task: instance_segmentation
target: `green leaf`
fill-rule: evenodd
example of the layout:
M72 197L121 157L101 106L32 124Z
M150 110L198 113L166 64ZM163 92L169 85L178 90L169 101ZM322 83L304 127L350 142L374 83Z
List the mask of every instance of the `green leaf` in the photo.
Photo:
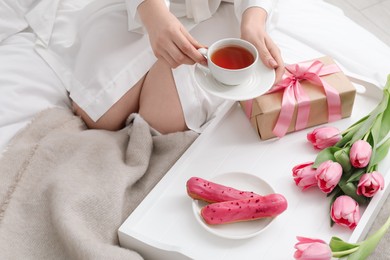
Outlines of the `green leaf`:
M346 182L348 183L339 184L340 187L343 192L347 195L354 199L359 205L363 205L367 203L369 200L369 199L363 196L361 196L356 193L357 189L357 187L351 182Z
M373 146L373 149L375 145L380 142L379 137L382 126L381 124L382 120L383 114L379 114L376 119L371 128L371 133L373 141L374 142L370 144Z
M335 160L342 166L343 170L343 172L347 174L351 171L352 167L350 162L349 153L350 148L345 148L340 150L339 150L334 153Z
M376 150L376 153L375 151L376 156L373 158L372 163L370 162L371 165L376 165L385 158L388 153L388 152L390 148L390 137L380 145Z
M340 147L344 147L352 138L356 132L367 118L369 117L367 114L366 116L362 118L358 121L350 126L345 132L343 135L342 139L333 146Z
M372 111L369 115L367 119L363 122L361 126L356 132L352 138L351 137L350 143L353 143L358 140L363 138L365 135L370 129L378 118L378 116L386 110L388 103L388 97L384 89L384 94L381 101Z
M389 98L390 94L386 91L384 91L384 95L386 96L387 95L388 102L387 107L383 113L382 117L381 126L379 137L379 142L384 138L385 138L390 130L390 103Z
M330 242L329 245L332 251L333 255L333 256L342 257L347 255L351 253L351 249L353 249L359 247L359 244L354 244L346 242L341 239L337 237L332 237Z
M385 235L387 231L390 227L390 217L389 217L383 226L372 235L365 240L365 241L361 242L359 247L358 250L348 256L347 260L359 260L366 259L375 249L384 235Z
M374 116L373 115L368 117L367 119L353 136L350 141L351 145L352 144L358 140L361 140L365 136L367 132L369 132L377 117L378 113Z
M379 136L381 128L381 122L382 114L379 114L372 127L370 133L370 139L368 140L372 148L372 152L370 160L368 167L369 168L374 164L372 163L376 157L376 148L377 144L379 141Z
M359 181L362 174L366 173L366 168L363 168L359 169L355 169L355 171L351 176L346 182L355 182Z
M332 146L324 149L318 153L314 163L313 166L313 168L317 168L321 163L326 161L329 160L335 161L334 153L337 151L338 151L342 148Z
M386 91L390 93L390 73L387 78L387 81L384 88L384 91Z
M353 131L357 132L356 131L360 124L361 125L369 116L370 115L366 115L359 120L354 123L350 126L349 127L346 131L349 132Z

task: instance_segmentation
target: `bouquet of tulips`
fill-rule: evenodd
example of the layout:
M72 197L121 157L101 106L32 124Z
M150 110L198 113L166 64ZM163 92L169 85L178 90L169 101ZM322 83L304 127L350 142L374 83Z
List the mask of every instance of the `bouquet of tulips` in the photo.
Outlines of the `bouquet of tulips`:
M381 101L373 111L342 132L333 127L320 127L307 134L307 139L313 144L314 148L320 150L315 161L297 165L292 170L292 175L297 186L304 190L313 187L317 187L331 198L330 214L331 220L331 225L338 224L354 230L360 219L360 206L367 204L378 191L384 188L384 178L378 170L378 165L387 155L390 145L390 138L388 134L390 130L390 74L383 90L383 96ZM297 259L331 259L331 257L344 257L348 255L348 259L365 259L375 248L381 238L390 226L390 216L386 223L373 235L362 242L355 244L347 243L336 237L332 238L329 245L322 240L302 237L298 237L298 243L294 246L297 250L294 256Z

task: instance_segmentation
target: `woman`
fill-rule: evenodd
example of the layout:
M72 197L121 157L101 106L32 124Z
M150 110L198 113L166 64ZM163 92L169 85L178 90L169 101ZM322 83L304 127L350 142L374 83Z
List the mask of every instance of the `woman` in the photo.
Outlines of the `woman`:
M127 1L126 6L129 32L124 36L108 25L99 23L112 21L120 10L121 1L102 1L96 0L68 5L72 0L63 0L58 7L53 31L48 48L49 52L41 50L42 57L46 57L52 53L60 53L63 59L53 64L53 68L61 73L71 97L75 113L83 119L89 128L112 130L122 129L130 113L139 113L151 126L163 134L190 129L201 133L225 101L211 96L199 89L191 79L192 68L194 63L206 63L205 58L196 50L222 37L240 37L253 43L259 51L262 62L267 66L276 69L277 81L283 73L284 68L279 49L266 33L266 22L268 13L272 8L272 0L242 1L234 1L234 5L230 3L222 3L216 0L170 1L168 5L162 0ZM70 73L62 73L66 68L59 69L60 64L67 64L66 56L83 55L89 58L75 58L81 65L68 62L73 67ZM97 53L111 53L108 58L99 57L95 62L91 62L91 55L84 54L93 50ZM69 11L89 17L84 21L70 18ZM105 70L113 70L103 77L110 79L95 83ZM87 79L85 75L95 70L97 77ZM66 32L78 29L70 36L66 36ZM98 51L106 45L106 51ZM47 58L48 62L52 63L53 58ZM108 37L96 36L103 33Z

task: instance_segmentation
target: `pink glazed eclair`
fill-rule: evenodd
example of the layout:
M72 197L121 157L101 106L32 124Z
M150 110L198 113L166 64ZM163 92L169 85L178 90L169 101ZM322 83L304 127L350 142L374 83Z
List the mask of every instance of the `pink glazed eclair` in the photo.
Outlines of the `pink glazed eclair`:
M211 203L220 202L250 198L262 197L261 195L248 191L243 191L219 184L197 177L191 177L187 182L186 186L188 195L192 198L198 200L202 200Z
M274 193L265 196L253 198L215 203L204 206L201 211L201 215L207 224L214 225L244 221L255 220L260 218L275 217L279 215L287 209L287 201L283 195Z

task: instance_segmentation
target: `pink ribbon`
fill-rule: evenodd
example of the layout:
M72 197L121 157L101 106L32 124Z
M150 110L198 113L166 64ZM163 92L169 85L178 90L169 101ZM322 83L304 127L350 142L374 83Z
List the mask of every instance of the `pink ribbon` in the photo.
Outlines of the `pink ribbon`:
M295 105L297 102L297 119L295 125L295 130L300 130L306 127L308 122L310 111L310 99L301 86L300 81L307 80L316 85L323 87L326 96L328 108L328 123L340 119L341 119L341 102L339 94L336 90L325 81L319 77L332 74L340 71L340 68L335 64L325 65L320 61L314 61L304 62L286 66L286 73L284 74L283 79L270 90L266 94L283 91L283 95L281 109L279 117L273 130L275 136L281 137L286 134L291 123L294 111ZM244 110L249 119L251 117L253 100L244 101Z

